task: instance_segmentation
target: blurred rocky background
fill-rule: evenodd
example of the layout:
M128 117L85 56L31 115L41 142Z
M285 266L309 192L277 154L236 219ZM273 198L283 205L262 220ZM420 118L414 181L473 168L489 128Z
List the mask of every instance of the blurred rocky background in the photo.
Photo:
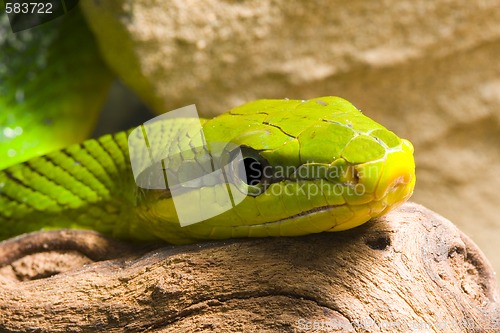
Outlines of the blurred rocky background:
M138 97L130 97L131 92L117 84L106 109L118 109L141 108L140 100L157 113L194 103L205 116L221 113L236 105L259 98L283 98L304 99L326 95L336 95L348 99L365 113L414 144L417 167L417 187L412 200L425 205L453 221L480 246L496 269L500 272L500 194L500 2L496 0L341 1L337 0L292 1L280 0L243 1L233 0L107 1L82 0L81 4L89 24L96 36L103 56L110 67Z

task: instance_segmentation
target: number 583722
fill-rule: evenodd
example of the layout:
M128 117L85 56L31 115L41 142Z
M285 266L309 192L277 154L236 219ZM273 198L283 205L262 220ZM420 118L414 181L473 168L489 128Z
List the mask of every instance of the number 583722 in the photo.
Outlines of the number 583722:
M19 13L28 14L28 13L35 14L52 14L52 3L49 2L47 3L29 2L17 3L6 2L5 10L7 14L21 14Z

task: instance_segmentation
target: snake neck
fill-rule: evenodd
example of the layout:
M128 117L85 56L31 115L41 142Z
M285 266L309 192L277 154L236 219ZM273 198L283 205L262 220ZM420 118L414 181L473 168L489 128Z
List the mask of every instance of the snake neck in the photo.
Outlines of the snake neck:
M0 239L4 239L23 233L44 229L74 228L95 230L119 238L148 239L153 238L148 232L138 227L137 204L137 190L132 175L129 158L126 131L112 135L107 135L95 140L90 140L13 166L0 171L0 208Z

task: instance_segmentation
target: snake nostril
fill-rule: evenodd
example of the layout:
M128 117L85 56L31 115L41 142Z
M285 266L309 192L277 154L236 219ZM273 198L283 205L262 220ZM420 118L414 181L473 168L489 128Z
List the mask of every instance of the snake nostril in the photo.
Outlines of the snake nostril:
M360 181L360 176L359 172L356 167L356 166L351 165L346 168L343 175L342 174L342 179L345 184L354 185L358 184Z
M360 176L358 170L355 168L353 168L353 180L355 184L358 184L360 179Z
M406 183L404 176L400 176L393 181L389 187L388 193L394 192L395 191L402 186L404 186Z

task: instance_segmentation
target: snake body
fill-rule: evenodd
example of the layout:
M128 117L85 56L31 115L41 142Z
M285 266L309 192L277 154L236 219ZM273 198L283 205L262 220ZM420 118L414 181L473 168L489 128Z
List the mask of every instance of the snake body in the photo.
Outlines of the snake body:
M90 229L115 237L140 241L160 239L175 244L194 242L198 240L240 237L291 236L353 228L398 206L411 196L415 182L413 151L411 144L364 115L346 100L336 97L323 97L306 101L296 100L259 100L245 104L209 120L201 120L207 146L223 142L240 149L245 164L259 171L270 169L270 174L250 173L245 181L233 180L230 187L233 193L246 193L243 199L233 207L198 223L181 226L171 193L171 188L141 188L131 169L128 141L132 131L122 132L93 139L8 167L0 172L0 240L34 230L67 228ZM151 140L168 141L165 149L175 149L178 153L163 161L175 173L181 187L188 171L204 164L199 148L194 146L189 135L176 136L176 126L159 122L148 136ZM189 192L193 210L223 206L229 199L222 195L229 184L199 184ZM177 125L193 120L176 119Z

